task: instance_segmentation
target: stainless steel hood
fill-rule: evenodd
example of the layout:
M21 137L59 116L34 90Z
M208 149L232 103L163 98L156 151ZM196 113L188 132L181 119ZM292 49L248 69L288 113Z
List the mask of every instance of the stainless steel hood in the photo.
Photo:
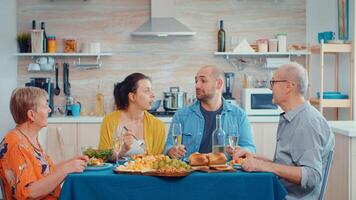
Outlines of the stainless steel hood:
M136 36L191 36L197 33L190 30L190 29L180 22L175 18L174 0L151 0L151 15L150 19L138 28L138 29L131 33L131 35Z

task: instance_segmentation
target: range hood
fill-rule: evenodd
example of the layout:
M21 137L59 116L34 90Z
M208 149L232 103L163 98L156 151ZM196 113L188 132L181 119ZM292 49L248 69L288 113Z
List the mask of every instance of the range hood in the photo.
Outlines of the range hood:
M180 22L175 18L174 0L151 0L151 18L138 28L138 29L131 33L131 35L136 36L162 36L166 37L167 36L191 36L197 33L190 30L190 29Z

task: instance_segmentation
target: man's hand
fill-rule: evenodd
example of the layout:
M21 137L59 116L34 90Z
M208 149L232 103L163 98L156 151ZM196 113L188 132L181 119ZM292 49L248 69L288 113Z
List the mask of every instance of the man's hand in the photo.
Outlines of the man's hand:
M177 147L173 147L169 150L167 154L168 154L169 157L174 158L180 159L184 156L186 152L185 147L184 145L180 145Z

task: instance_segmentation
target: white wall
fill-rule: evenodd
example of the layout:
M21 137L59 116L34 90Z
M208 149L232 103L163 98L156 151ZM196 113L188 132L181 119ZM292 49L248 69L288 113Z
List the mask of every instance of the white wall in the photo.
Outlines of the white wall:
M14 56L17 50L16 37L16 0L2 0L0 8L0 23L2 28L0 28L0 99L0 140L3 136L9 129L14 127L14 123L9 110L9 101L12 90L17 86L17 60L16 56Z
M337 4L337 0L314 0L310 1L306 1L306 33L307 43L312 44L317 44L317 36L318 32L331 31L336 33L335 37L338 38ZM349 87L349 76L348 74L349 58L346 54L339 57L340 72L339 77L340 81L339 90L344 93L348 93ZM333 91L334 82L329 80L334 80L334 67L335 61L334 56L326 56L324 66L325 69L324 74L324 80L326 80L324 86L324 91ZM319 73L320 65L320 58L317 56L311 56L311 73L310 75L311 79L310 83L312 86L312 95L315 95L319 91L320 85ZM354 36L354 22L355 24L354 15L355 10L354 7L354 0L349 0L349 21L350 39L353 40ZM341 109L339 116L340 119L348 120L348 114L345 109ZM327 111L329 117L331 113Z

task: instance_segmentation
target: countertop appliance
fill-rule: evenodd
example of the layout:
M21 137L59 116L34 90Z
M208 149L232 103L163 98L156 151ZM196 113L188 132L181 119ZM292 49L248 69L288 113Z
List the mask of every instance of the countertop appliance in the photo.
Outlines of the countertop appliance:
M164 95L163 106L166 112L167 111L175 111L179 109L179 108L183 108L186 104L187 106L187 93L185 92L181 92L179 87L170 87L170 92L164 92Z
M279 115L283 112L281 108L278 106L272 103L272 92L270 89L266 88L245 88L243 91L242 98L242 102L243 108L244 108L247 115L255 115L272 116Z
M226 72L228 73L224 73L225 77L225 87L223 89L223 97L227 100L233 100L236 98L233 98L232 94L233 90L235 75L233 72Z
M28 86L37 87L43 89L48 93L48 99L49 107L51 108L51 112L49 114L50 117L53 114L54 110L54 102L53 98L54 94L54 85L55 84L51 83L51 79L48 77L37 77L35 78L30 78L30 82L26 83L25 82L25 86L30 87Z

